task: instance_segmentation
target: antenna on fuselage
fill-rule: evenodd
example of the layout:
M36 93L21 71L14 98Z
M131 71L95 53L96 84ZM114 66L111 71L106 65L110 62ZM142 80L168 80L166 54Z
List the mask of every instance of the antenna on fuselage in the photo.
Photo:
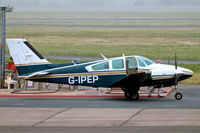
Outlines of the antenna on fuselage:
M72 58L72 63L75 65L80 62L80 58L74 58L73 60Z
M105 59L108 59L102 54L101 52L101 56Z

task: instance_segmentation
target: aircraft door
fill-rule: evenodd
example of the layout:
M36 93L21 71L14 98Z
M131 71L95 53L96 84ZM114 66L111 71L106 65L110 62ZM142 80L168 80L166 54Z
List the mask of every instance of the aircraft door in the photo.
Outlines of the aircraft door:
M137 61L135 57L127 57L126 60L126 72L128 75L136 73L136 72L138 69L138 65Z

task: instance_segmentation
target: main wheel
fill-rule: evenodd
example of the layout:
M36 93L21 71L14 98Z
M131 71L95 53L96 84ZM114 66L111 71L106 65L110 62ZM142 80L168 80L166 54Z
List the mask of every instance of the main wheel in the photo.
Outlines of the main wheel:
M133 87L129 87L129 86L121 89L124 91L125 98L128 100L138 100L139 98L139 93L138 92L140 87L141 86L137 85Z
M124 94L126 99L129 100L138 100L139 98L139 93L137 92L133 93L129 92L125 92Z
M139 98L139 93L138 92L134 92L136 93L132 93L130 96L130 99L133 100L138 100Z
M183 96L182 97L182 93L178 92L175 94L176 101L177 100L181 100Z

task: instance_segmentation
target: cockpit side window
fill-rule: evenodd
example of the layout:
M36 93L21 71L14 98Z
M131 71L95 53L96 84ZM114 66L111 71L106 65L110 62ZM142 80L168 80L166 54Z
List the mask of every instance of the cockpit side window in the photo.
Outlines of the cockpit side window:
M140 67L146 67L146 66L142 59L138 58L137 59Z
M113 60L112 63L112 68L115 69L123 69L124 67L124 63L123 59L119 59L117 60Z
M145 57L141 56L138 57L143 60L147 65L155 64L153 61Z
M109 69L109 62L106 62L102 63L92 66L92 69L95 70L105 70Z

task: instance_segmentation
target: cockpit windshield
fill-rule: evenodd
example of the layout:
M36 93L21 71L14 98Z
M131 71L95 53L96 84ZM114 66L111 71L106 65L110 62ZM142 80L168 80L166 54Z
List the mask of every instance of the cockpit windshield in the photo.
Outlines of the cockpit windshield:
M138 60L142 60L144 62L148 65L154 64L156 63L151 60L147 58L142 56L138 56L138 58L137 56Z

